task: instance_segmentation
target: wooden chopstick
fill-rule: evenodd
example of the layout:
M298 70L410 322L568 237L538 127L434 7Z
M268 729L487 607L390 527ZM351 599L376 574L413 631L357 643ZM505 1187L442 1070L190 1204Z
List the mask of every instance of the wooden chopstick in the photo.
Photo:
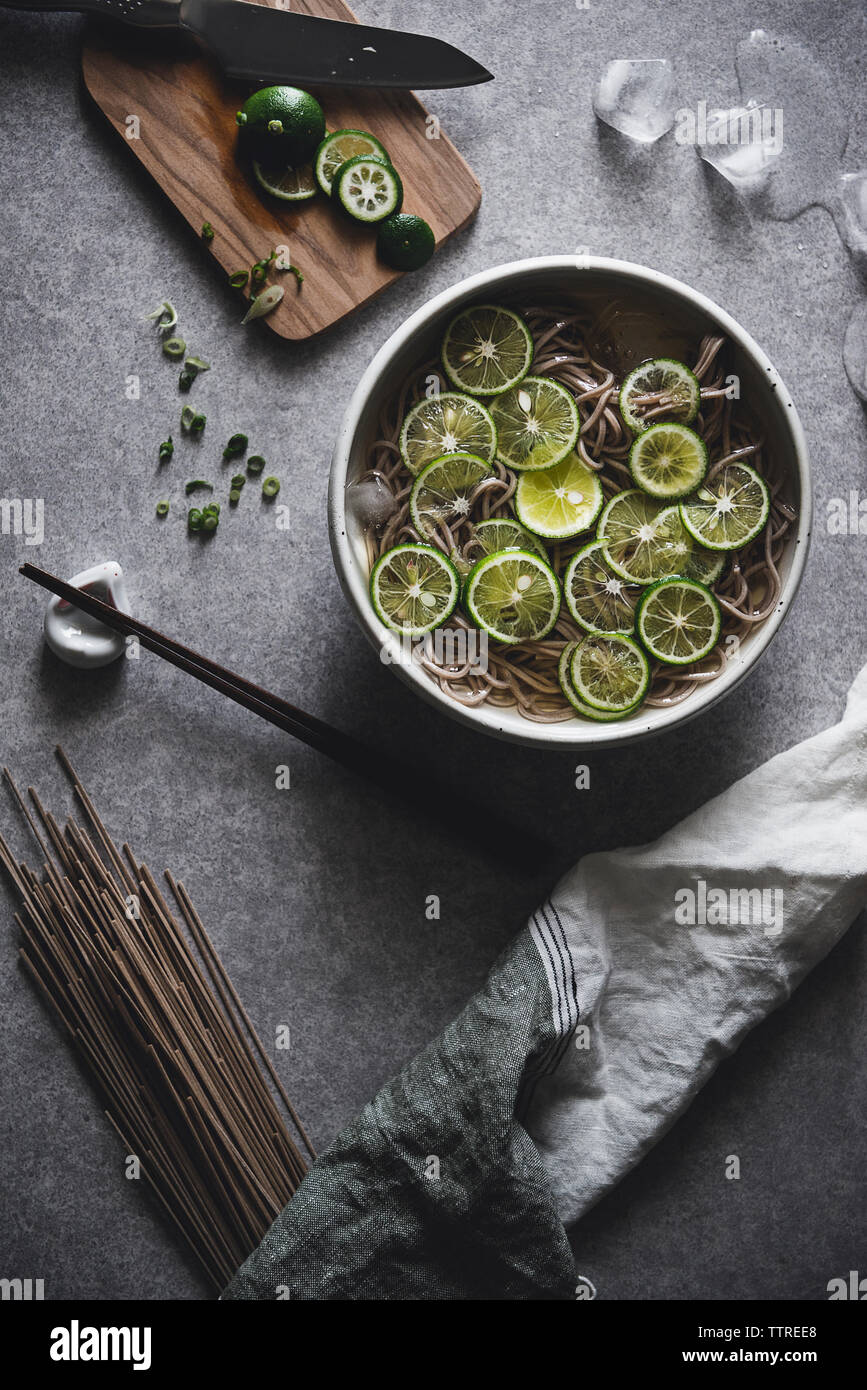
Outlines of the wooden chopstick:
M136 619L90 594L27 562L19 568L22 575L122 634L135 636L143 647L285 732L373 783L412 802L414 813L429 813L445 824L468 826L470 842L494 851L512 865L521 864L533 873L550 857L550 848L526 830L513 827L488 807L475 807L463 797L458 805L454 794L428 776L408 778L405 766L386 753L376 750Z

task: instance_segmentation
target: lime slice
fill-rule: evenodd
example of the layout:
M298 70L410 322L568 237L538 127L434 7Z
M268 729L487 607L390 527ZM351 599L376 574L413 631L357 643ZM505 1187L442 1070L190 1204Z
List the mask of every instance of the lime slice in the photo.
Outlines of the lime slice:
M423 535L431 535L440 521L447 522L470 514L470 497L480 481L490 475L490 464L472 453L461 452L444 456L431 462L417 476L410 495L410 513L415 527Z
M643 699L650 681L650 667L645 653L630 636L612 635L589 635L578 643L571 664L571 678L579 699L591 708L605 712L625 713L633 708Z
M420 544L402 544L387 551L375 564L370 577L370 589L373 606L380 620L393 631L409 635L422 634L442 624L452 613L459 595L460 581L454 566L439 550Z
M696 547L692 537L683 525L678 504L663 508L658 515L657 524L662 530L666 538L666 556L672 560L669 574L686 575ZM700 576L689 576L696 578Z
M689 558L680 571L684 577L691 578L711 587L719 580L725 568L726 558L725 553L706 550L693 542Z
M338 168L333 178L332 192L351 219L368 224L377 223L399 211L403 200L403 186L397 171L384 159L370 155L360 155L349 159Z
M717 644L721 626L721 612L717 600L708 588L697 581L683 578L664 579L647 589L639 602L636 619L636 631L646 649L659 660L669 665L687 665L708 655Z
M505 551L486 556L475 565L465 585L464 601L473 622L500 642L510 644L543 638L554 627L560 612L560 587L556 575L549 565L536 554L526 551Z
M334 177L342 164L354 157L365 155L373 155L388 161L388 154L381 142L368 132L354 129L341 129L327 135L317 149L313 163L316 180L324 193L330 195Z
M297 167L289 167L266 169L259 162L253 161L253 170L258 183L266 192L283 201L304 201L313 197L317 191L317 184L312 165L308 164Z
M643 584L677 573L682 559L677 550L677 544L683 529L674 515L675 508L663 508L662 504L638 490L629 490L613 496L601 514L597 530L597 538L605 540L606 557L614 572L629 582Z
M680 512L684 525L698 543L709 549L718 551L733 550L745 546L759 534L767 522L770 509L770 498L766 484L753 468L741 463L729 463L709 483L699 488L695 495L681 503Z
M572 679L571 668L573 658L579 644L576 640L564 646L558 665L558 678L561 689L566 698L579 714L594 721L605 722L621 719L635 707L619 711L602 711L585 704L578 695Z
M448 377L456 387L471 394L487 396L502 394L522 380L530 369L534 350L533 340L523 319L511 310L493 305L480 305L463 311L449 324L442 347L442 361Z
M667 418L687 424L695 418L700 404L700 385L694 373L681 362L667 358L658 358L647 361L636 368L626 377L620 392L620 408L625 421L635 433L639 433L652 423L643 418L645 410L665 407ZM643 403L642 397L664 392L663 400Z
M588 632L595 635L614 634L627 635L633 631L635 608L641 593L640 587L628 584L610 567L605 554L605 542L596 540L586 545L573 556L563 577L563 590L568 609L575 621Z
M469 396L454 392L445 392L421 401L408 412L401 429L400 448L403 459L410 471L417 474L424 466L447 453L468 452L490 461L494 458L497 440L496 428L489 412L480 402Z
M636 485L658 499L678 499L695 490L704 479L708 465L707 447L701 437L687 426L672 422L653 425L637 437L630 450L629 467Z
M602 487L598 474L587 467L573 451L564 460L548 469L520 474L514 498L515 510L519 520L527 529L547 539L565 539L591 529L605 502Z
M537 553L547 561L547 553L541 541L526 530L516 521L510 518L501 518L479 521L474 527L474 537L479 543L485 556L501 551L518 549Z
M559 462L573 449L578 437L580 422L576 403L569 391L551 378L526 376L519 384L494 399L490 408L498 432L498 457L509 467L520 471L548 468Z

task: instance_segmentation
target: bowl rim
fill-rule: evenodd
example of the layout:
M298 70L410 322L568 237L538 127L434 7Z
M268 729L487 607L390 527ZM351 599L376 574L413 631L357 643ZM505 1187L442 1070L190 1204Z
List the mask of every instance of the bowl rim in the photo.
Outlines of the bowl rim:
M787 423L801 494L800 510L792 545L790 568L776 608L730 673L695 691L683 704L670 707L650 718L610 724L569 721L545 725L521 720L526 729L501 720L514 711L463 705L449 697L413 663L385 662L415 693L465 726L522 746L568 751L612 746L639 741L679 727L709 710L742 682L771 645L798 592L808 557L812 524L812 492L809 453L804 431L791 394L768 356L748 332L711 298L680 280L640 264L617 259L579 254L540 256L503 263L468 276L425 302L394 330L366 367L345 411L333 450L328 489L328 525L333 560L342 588L364 634L379 653L396 638L378 619L369 600L368 575L362 574L347 533L345 490L355 437L368 399L386 370L390 370L418 332L447 309L531 272L576 272L589 278L601 272L616 275L666 292L712 319L761 371L782 408L781 417Z

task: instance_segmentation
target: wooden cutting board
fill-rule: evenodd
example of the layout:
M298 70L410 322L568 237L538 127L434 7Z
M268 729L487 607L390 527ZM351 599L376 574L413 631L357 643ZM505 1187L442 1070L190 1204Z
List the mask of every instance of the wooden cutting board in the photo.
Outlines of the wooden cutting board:
M212 254L227 274L246 267L284 243L306 278L299 290L293 276L278 277L285 290L284 300L263 321L281 337L301 341L322 332L374 297L400 276L376 259L374 230L349 223L323 194L296 208L262 195L236 158L236 111L251 88L225 80L215 64L190 41L174 34L155 34L121 25L89 29L83 52L83 76L90 95L200 238L202 223L209 220L217 233L210 244L201 241L202 254ZM409 92L327 88L317 91L330 130L347 127L371 130L385 145L405 184L404 210L424 216L433 229L438 247L474 218L482 193L474 174L445 135L431 140L427 132L437 129L423 105ZM293 0L292 9L305 14L357 22L342 0Z

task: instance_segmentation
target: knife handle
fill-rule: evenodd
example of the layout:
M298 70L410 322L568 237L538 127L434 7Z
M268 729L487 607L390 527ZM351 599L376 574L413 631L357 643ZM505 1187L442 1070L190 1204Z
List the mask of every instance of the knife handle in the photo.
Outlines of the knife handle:
M34 12L73 11L91 14L126 22L140 27L174 27L178 25L181 0L0 0L0 8Z

